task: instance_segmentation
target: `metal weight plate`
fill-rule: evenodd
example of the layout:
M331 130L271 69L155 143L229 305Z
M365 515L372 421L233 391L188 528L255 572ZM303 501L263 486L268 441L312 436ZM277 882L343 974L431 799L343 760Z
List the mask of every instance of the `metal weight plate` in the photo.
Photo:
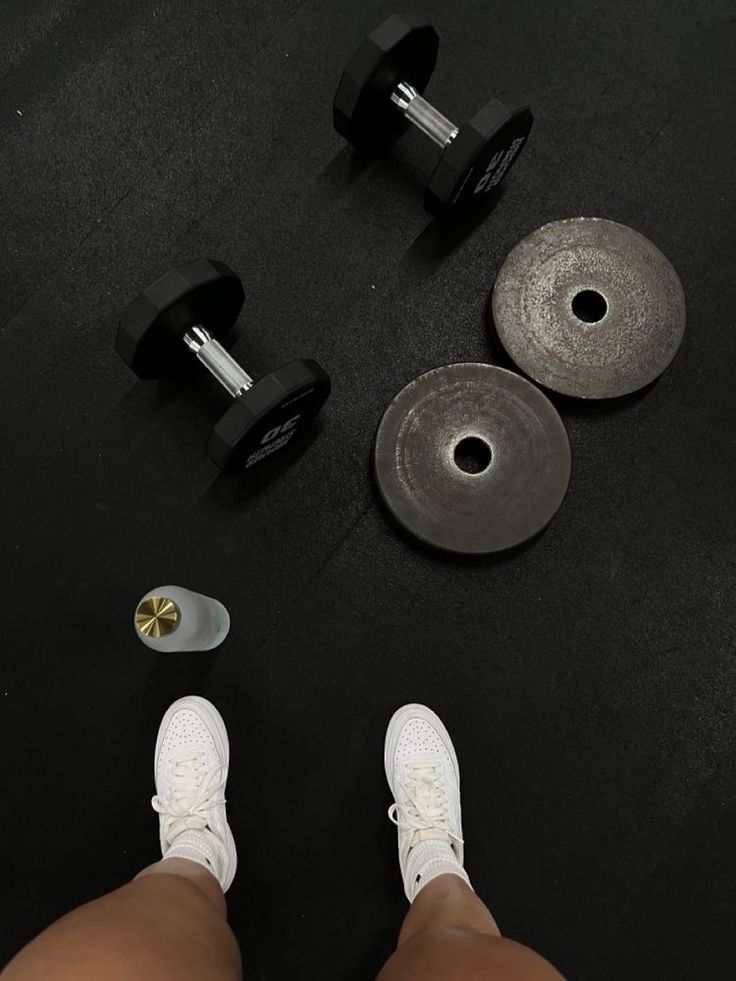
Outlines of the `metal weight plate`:
M574 397L596 399L621 396L641 389L659 376L673 359L683 338L686 317L684 292L673 266L652 242L631 228L606 219L575 218L547 224L525 238L510 253L500 271L493 290L492 313L496 331L509 356L531 378L551 390Z
M532 383L505 369L485 364L453 364L430 371L406 386L387 408L378 428L374 451L375 475L382 499L397 522L423 542L454 553L485 554L504 550L526 541L542 530L556 513L566 493L571 468L570 448L564 425L552 404Z

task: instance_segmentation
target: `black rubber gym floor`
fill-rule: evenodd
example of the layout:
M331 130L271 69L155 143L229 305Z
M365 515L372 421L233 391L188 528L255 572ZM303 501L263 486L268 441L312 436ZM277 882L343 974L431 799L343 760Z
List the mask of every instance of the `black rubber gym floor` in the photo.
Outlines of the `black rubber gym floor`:
M193 691L213 699L228 722L232 746L229 811L242 859L229 906L249 979L370 979L393 946L404 908L382 767L382 741L388 716L404 700L425 700L444 717L461 755L468 873L507 933L546 954L571 979L726 979L736 973L735 579L734 195L736 11L727 0L538 3L423 3L441 38L439 62L427 94L450 118L461 122L484 98L508 86L526 94L536 114L531 140L492 216L465 239L442 237L422 209L422 190L437 148L412 133L385 159L364 167L331 127L331 98L346 58L394 4L324 0L219 1L3 0L0 16L2 537L3 960L63 911L119 884L157 857L157 821L149 806L155 729L170 700ZM545 534L525 550L491 560L462 561L430 554L394 532L369 486L369 451L381 411L405 382L440 363L496 359L484 328L489 290L510 247L543 222L576 215L606 216L633 226L662 248L682 277L688 304L686 340L670 370L641 398L594 410L558 400L573 448L573 478L562 509ZM202 449L219 411L208 387L138 382L112 351L117 316L137 291L171 265L200 255L223 259L244 277L247 301L235 353L256 376L293 357L316 357L332 374L334 389L320 430L282 473L249 483L220 477ZM154 655L138 642L129 624L136 601L149 587L171 581L221 598L233 615L231 637L215 655Z

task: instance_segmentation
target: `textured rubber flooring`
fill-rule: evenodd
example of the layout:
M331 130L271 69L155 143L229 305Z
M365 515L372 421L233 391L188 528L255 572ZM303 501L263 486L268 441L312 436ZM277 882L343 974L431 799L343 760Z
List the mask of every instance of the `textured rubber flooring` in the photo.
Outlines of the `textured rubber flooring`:
M3 0L0 16L0 437L3 608L0 695L4 793L1 960L68 908L114 887L158 856L151 759L158 720L172 699L194 691L214 700L227 720L233 749L228 807L242 858L229 909L250 979L370 979L390 952L405 910L382 770L382 739L387 718L402 701L424 700L440 712L454 736L462 767L468 873L507 934L541 950L573 981L728 979L736 974L734 703L736 678L734 218L735 12L727 0L494 4L429 0L423 7L441 33L440 59L428 96L458 122L493 92L508 87L526 94L537 115L532 138L492 216L467 237L450 240L428 221L421 194L437 150L411 133L383 161L357 163L331 126L331 98L342 67L359 40L394 7L374 0L250 1ZM370 486L370 446L384 406L408 380L440 363L498 359L485 327L488 294L506 254L519 239L546 221L577 215L605 216L632 225L662 248L682 277L688 304L686 341L671 368L643 398L594 410L559 401L574 453L568 498L546 534L522 552L488 561L449 560L417 548L390 525ZM138 382L112 352L116 317L136 291L171 265L202 254L225 260L243 275L248 297L235 353L253 375L295 357L314 356L331 372L335 389L320 428L289 469L250 484L219 478L202 449L219 410L207 388ZM155 656L137 642L129 623L138 596L169 581L220 597L232 613L232 635L215 655Z

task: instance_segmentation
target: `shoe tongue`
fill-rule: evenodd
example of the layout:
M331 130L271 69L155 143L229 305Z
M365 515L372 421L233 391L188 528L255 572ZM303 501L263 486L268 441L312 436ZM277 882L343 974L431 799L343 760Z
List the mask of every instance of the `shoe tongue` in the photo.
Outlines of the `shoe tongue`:
M439 790L435 784L434 778L436 774L436 769L433 763L429 762L425 766L421 764L416 764L412 769L411 774L411 778L417 803L429 810L436 806L436 796Z
M411 769L415 771L432 771L438 768L440 764L440 760L435 756L428 754L423 756L420 755L415 757L411 761Z
M435 827L434 829L418 830L415 833L414 845L420 842L427 841L444 841L450 843L451 841L449 834L441 829Z
M200 788L205 775L204 764L199 751L188 751L185 747L174 760L174 770L171 780L171 792L174 799L180 801L187 799Z
M174 763L191 762L198 766L202 766L204 762L204 755L202 747L196 744L184 744L173 752L171 758Z

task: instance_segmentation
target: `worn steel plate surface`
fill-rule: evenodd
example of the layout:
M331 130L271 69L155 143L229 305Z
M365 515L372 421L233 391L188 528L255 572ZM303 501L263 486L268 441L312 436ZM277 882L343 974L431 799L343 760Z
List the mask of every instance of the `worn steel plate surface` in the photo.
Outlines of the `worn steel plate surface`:
M616 397L636 391L656 379L670 363L682 342L686 316L682 285L671 263L652 242L631 228L606 219L576 218L549 223L522 240L510 253L497 278L492 297L492 315L499 338L511 358L532 379L551 390L571 396L594 399Z
M492 365L470 363L449 365L428 372L406 386L389 405L378 428L374 452L375 476L383 501L399 524L425 543L450 552L480 554L496 552L527 541L546 526L560 506L568 486L571 462L568 438L560 416L544 394L531 383L512 372Z

